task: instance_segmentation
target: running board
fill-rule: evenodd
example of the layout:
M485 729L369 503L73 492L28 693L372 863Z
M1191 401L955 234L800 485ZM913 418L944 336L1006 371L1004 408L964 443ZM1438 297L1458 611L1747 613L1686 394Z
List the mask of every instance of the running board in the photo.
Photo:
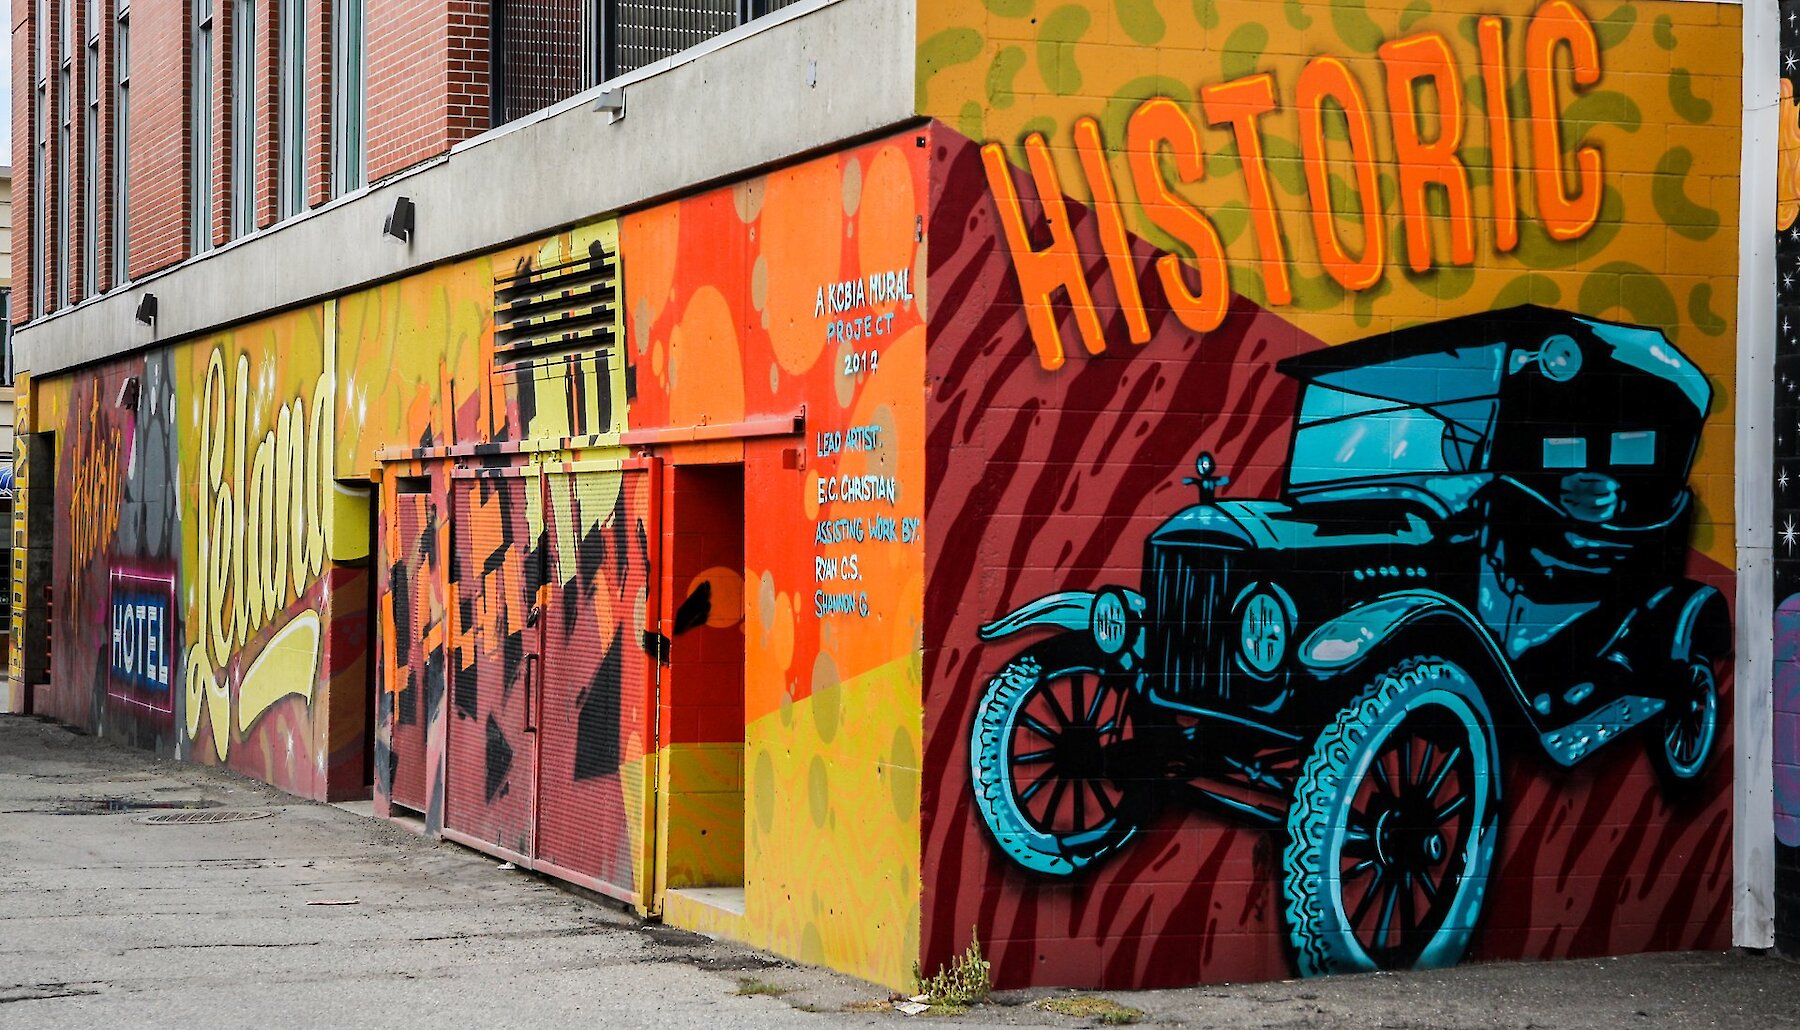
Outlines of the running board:
M1541 735L1541 741L1548 754L1562 766L1571 767L1601 747L1660 713L1667 703L1660 699L1628 695L1608 703L1587 716L1558 729Z

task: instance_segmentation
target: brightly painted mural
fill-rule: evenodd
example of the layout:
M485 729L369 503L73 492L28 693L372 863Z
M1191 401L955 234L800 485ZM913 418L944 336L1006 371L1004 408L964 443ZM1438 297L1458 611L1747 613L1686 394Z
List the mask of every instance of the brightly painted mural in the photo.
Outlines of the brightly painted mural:
M1018 3L922 10L918 89L921 108L940 120L929 279L938 303L930 325L929 523L936 528L926 600L925 968L962 949L973 925L1003 982L1138 986L1725 944L1728 921L1731 527L1738 10L1674 3Z
M351 795L361 786L363 648L366 632L368 532L362 491L337 485L330 469L338 405L324 308L314 308L105 366L92 374L42 381L34 393L33 429L54 439L54 499L70 516L56 521L51 682L40 702L61 718L162 751L217 763L312 797ZM343 707L335 722L325 716L332 705Z
M375 762L378 806L421 813L428 828L596 888L686 925L713 929L900 986L918 956L919 665L923 571L924 220L930 151L908 134L346 298L339 306L350 426L339 438L339 472L380 465L382 677ZM742 910L709 904L684 888L741 887ZM591 320L589 298L623 318Z
M893 985L907 984L918 950L920 756L919 655L925 559L924 515L925 225L930 151L924 135L908 134L818 159L623 220L629 342L637 370L632 427L717 423L804 412L805 436L743 441L709 460L744 463L742 768L744 911L741 920L699 912L678 896L668 901L670 915ZM690 754L698 769L726 726L683 724L678 714L669 746L672 762ZM685 691L677 637L673 690ZM681 582L669 592L668 608L692 591Z
M902 988L979 937L1000 982L1132 986L1725 944L1730 892L1730 771L1738 8L1662 2L992 0L920 5L916 128L266 319L30 385L32 509L67 508L54 533L50 710L75 722L326 797L372 782L377 811L700 928Z
M1800 62L1800 2L1782 0L1779 48L1780 87L1775 240L1777 291L1774 403L1774 468L1770 471L1774 513L1773 744L1776 855L1775 926L1778 947L1791 954L1800 953L1800 346L1795 345L1800 332L1800 184Z

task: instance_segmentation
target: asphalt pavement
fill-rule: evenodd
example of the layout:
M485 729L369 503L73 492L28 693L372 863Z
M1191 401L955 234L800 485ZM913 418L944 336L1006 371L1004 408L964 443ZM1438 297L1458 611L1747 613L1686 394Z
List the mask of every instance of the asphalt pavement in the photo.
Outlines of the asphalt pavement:
M1447 971L1106 994L1103 1002L1071 1002L1070 992L1008 992L963 1014L906 1016L894 1011L886 989L723 942L656 926L455 845L433 841L346 808L312 803L218 770L155 758L34 719L0 716L0 1028L150 1028L579 1027L738 1028L928 1024L1073 1027L1135 1018L1143 1025L1207 1028L1800 1027L1800 965L1778 957L1738 953L1690 953L1575 962L1480 964Z

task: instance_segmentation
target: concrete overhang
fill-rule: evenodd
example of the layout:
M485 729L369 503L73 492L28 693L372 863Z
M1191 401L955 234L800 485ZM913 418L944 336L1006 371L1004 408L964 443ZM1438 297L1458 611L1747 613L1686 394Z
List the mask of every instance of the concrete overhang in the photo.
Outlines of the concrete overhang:
M35 375L49 374L184 338L420 271L429 266L540 236L592 218L642 205L915 121L916 0L804 0L787 8L460 145L442 155L362 190L19 328L15 335L16 367ZM417 222L410 243L383 236L383 222L400 195L414 201ZM592 110L600 93L623 89L630 102L623 118ZM133 316L144 292L158 298L155 325L143 325Z

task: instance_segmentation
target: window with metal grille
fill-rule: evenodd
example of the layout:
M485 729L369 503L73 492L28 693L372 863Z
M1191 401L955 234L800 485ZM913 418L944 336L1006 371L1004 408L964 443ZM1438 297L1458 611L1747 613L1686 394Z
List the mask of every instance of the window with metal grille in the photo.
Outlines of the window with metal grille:
M618 329L618 261L598 240L591 245L586 256L558 264L534 268L525 264L512 274L495 279L495 354L498 363L507 364L532 358L558 357L610 348L616 345Z
M604 80L624 74L686 50L743 23L792 5L799 0L494 0L491 25L492 123L497 126L550 106Z
M673 55L735 27L739 23L740 11L737 0L617 0L611 5L613 34L612 58L615 64L612 74L623 74Z
M492 99L495 124L504 123L552 105L597 82L597 67L593 67L594 0L497 0L493 5L492 64L495 69Z

